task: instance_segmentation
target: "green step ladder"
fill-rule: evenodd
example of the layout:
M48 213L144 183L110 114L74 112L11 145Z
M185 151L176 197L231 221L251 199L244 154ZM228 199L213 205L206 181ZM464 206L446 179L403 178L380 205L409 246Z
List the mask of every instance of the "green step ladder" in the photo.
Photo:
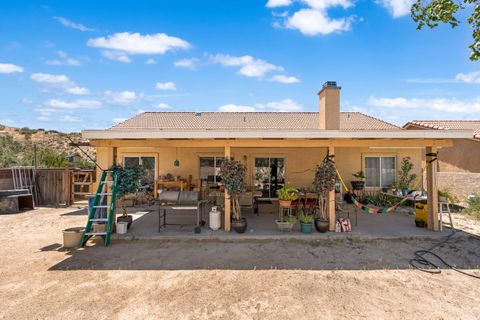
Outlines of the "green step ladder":
M105 246L109 246L115 215L116 189L118 176L113 170L103 170L93 203L90 209L86 226L81 238L80 245L82 248L90 238L94 236L99 236L103 237ZM96 225L105 225L105 231L96 231L91 228ZM106 216L101 214L106 212Z

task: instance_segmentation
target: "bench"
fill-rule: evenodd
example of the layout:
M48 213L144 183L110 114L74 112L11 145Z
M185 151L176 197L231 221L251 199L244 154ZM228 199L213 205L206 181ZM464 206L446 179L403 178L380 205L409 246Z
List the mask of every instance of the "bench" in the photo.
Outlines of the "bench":
M0 190L0 214L6 214L17 213L21 211L21 210L25 210L34 209L33 196L28 189L20 189L18 190Z

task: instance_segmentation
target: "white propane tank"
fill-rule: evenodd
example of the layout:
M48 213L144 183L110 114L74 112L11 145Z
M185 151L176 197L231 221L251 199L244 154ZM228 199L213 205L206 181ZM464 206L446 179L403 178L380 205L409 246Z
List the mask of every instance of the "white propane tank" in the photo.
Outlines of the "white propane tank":
M217 230L221 228L221 212L219 211L217 211L217 207L215 206L213 206L209 214L209 225L210 229L215 230Z

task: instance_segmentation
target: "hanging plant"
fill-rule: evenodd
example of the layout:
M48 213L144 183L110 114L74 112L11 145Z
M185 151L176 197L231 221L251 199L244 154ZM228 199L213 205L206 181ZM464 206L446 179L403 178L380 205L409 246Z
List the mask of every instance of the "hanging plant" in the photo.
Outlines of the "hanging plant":
M246 178L246 167L240 162L235 160L229 159L225 159L222 163L220 167L219 175L223 183L225 188L228 192L230 196L233 201L233 216L235 220L239 221L241 219L240 204L239 206L238 196L243 193L246 189L245 176Z
M336 170L332 161L326 160L317 166L312 186L314 192L318 194L319 202L320 217L325 221L327 220L327 203L326 198L328 193L334 190L336 181Z

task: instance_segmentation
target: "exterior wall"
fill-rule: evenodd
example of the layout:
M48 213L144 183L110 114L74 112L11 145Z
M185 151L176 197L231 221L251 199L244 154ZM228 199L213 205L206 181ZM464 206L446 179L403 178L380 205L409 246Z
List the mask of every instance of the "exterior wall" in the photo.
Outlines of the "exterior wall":
M231 151L234 158L243 162L247 167L247 185L253 185L254 157L285 157L286 182L296 187L310 188L313 177L315 166L323 160L327 152L327 148L232 148ZM192 174L192 182L196 182L200 174L199 161L199 156L224 156L224 148L195 148L153 147L117 147L117 163L122 164L124 155L144 155L155 156L157 160L157 176L168 173L185 178ZM398 170L402 158L409 156L414 164L414 173L421 175L423 149L406 148L398 149L344 148L336 147L335 152L335 161L340 173L350 188L350 181L354 179L353 174L360 170L364 170L363 156L368 155L391 155L396 156ZM102 147L97 149L97 158L101 167L108 167L113 159L113 148ZM173 163L177 157L180 162L180 167L174 167Z
M471 139L454 139L452 147L447 147L439 149L439 172L463 172L480 173L480 151L480 141ZM410 125L405 129L420 130L433 130L418 126Z
M464 202L470 194L476 194L480 193L480 173L470 173L448 172L438 172L438 189L444 191L448 191L453 194L457 196L460 202Z

